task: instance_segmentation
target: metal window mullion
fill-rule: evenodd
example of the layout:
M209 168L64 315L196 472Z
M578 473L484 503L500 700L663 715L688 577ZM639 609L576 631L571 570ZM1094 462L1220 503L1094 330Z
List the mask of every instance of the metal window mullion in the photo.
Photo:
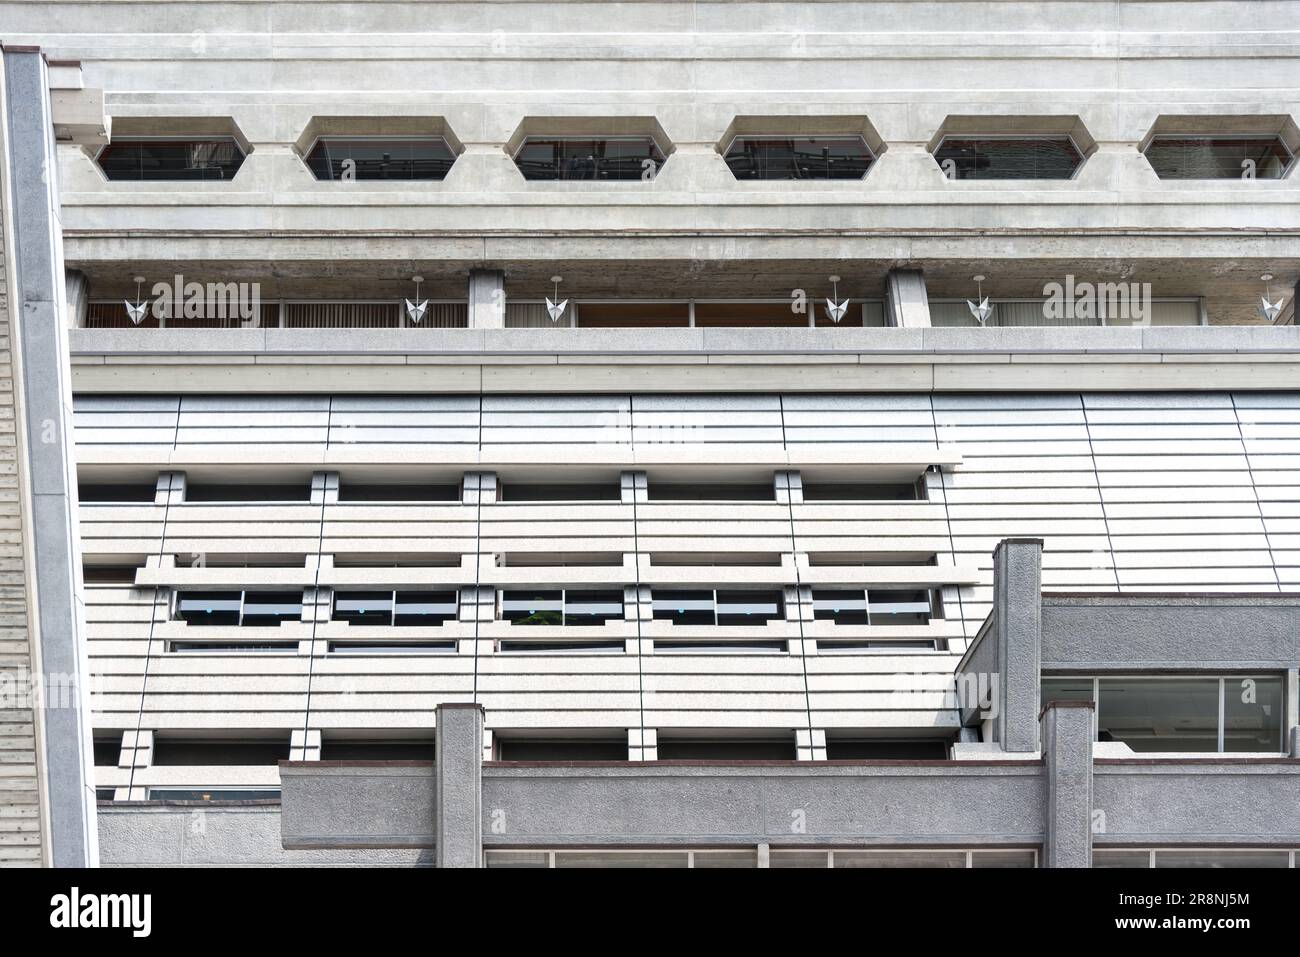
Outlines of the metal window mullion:
M1217 748L1218 753L1224 753L1225 735L1225 718L1226 710L1225 706L1226 688L1226 679L1220 676L1219 683Z

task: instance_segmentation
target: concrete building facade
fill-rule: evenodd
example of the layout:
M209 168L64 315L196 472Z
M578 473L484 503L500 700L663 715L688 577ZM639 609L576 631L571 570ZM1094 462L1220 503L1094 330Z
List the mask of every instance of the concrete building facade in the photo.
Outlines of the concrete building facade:
M44 369L67 369L28 396L76 420L59 458L78 483L33 485L40 542L63 549L23 582L51 583L83 622L89 697L79 753L105 864L400 863L452 866L1163 866L1168 863L1296 865L1300 551L1299 94L1300 10L1290 3L1107 2L977 3L151 3L146 4L0 3L5 50L102 93L102 107L41 120L57 165ZM15 749L40 728L15 714ZM59 417L29 407L25 429Z

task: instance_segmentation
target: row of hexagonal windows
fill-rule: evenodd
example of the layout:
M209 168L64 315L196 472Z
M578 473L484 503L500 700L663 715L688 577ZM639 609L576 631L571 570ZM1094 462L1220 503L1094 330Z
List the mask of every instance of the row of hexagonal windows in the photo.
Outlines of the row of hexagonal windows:
M945 176L958 180L1070 180L1096 145L1083 149L1069 132L1042 132L945 134L929 150ZM860 180L867 175L885 144L872 148L861 133L733 134L721 154L737 180ZM525 179L545 181L651 181L670 154L655 135L524 135L511 157ZM1161 179L1281 179L1289 173L1296 159L1281 133L1197 133L1180 132L1150 134L1142 152ZM317 135L302 156L314 176L321 181L380 180L443 180L457 159L458 147L442 135L340 135ZM109 180L229 180L237 173L247 153L235 136L176 136L122 136L100 150L95 161Z

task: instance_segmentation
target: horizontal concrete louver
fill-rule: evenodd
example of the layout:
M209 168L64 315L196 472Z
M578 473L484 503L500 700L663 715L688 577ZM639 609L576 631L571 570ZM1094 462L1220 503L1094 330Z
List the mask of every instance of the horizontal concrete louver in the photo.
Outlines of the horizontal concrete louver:
M320 584L319 620L335 588L381 583L461 590L460 620L427 631L452 643L450 651L416 656L326 654L341 623L290 622L277 631L301 643L292 653L167 656L163 647L177 629L165 597L153 606L153 587L89 586L88 629L97 677L96 722L105 730L229 727L256 729L428 729L437 702L479 699L493 727L598 729L732 727L794 729L954 727L950 669L989 610L992 547L1005 536L1044 537L1044 587L1071 590L1277 590L1300 586L1300 457L1291 451L1300 432L1300 394L1067 396L1063 395L410 397L158 398L77 398L79 448L183 473L187 454L229 462L302 461L303 475L348 475L347 458L408 468L417 461L464 479L463 502L198 503L85 505L82 511L87 553L151 557L141 581L163 581L177 573L215 582L232 571L189 567L193 553L305 554L301 568L252 572L305 589ZM949 652L829 653L814 643L831 626L804 613L741 632L790 641L790 653L669 653L653 649L657 637L722 637L652 619L651 587L760 583L791 590L865 581L940 588L946 617L916 632L948 641ZM495 645L512 627L495 619L497 588L615 586L642 598L619 621L563 634L621 644L624 651L502 654ZM878 448L922 464L937 449L956 449L962 464L924 473L925 500L845 503L778 498L776 472L800 474L790 462L870 461ZM772 474L772 500L733 503L654 500L639 490L673 454L690 463L764 462ZM626 491L622 501L547 504L496 500L498 487L557 457L594 457ZM427 570L332 567L333 554L432 552L460 560ZM859 571L807 562L806 555L832 552L935 555L934 566L862 566ZM601 556L602 565L538 568L518 559L560 552ZM763 553L774 565L727 563L727 552ZM343 449L342 464L319 464ZM692 552L706 565L680 564Z

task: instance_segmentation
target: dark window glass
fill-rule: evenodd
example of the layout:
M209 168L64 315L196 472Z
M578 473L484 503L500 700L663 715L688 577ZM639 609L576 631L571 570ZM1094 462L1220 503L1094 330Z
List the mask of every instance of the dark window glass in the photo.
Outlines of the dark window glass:
M134 584L137 570L136 566L84 566L83 571L83 581L87 584Z
M758 484L734 484L704 483L682 484L650 483L648 490L649 501L774 501L774 486L771 482Z
M246 654L269 653L286 653L295 652L298 647L298 641L240 641L236 642L170 641L167 646L169 653L223 653Z
M794 760L796 756L794 741L732 740L700 740L694 739L666 740L660 738L657 749L658 760L742 761L771 760Z
M813 589L814 619L819 620L831 620L838 624L869 624L867 598L864 590Z
M263 626L278 625L285 621L302 621L302 592L246 592L244 600L244 611L242 624L246 626Z
M310 486L306 483L299 485L275 484L190 484L186 487L185 502L303 502L310 501Z
M667 620L677 624L698 624L711 625L715 623L715 608L713 592L708 590L665 590L655 589L652 593L653 618L657 620Z
M1282 752L1283 683L1281 677L1252 677L1230 676L1224 679L1224 752Z
M731 143L725 155L726 163L735 177L744 180L796 180L863 179L874 158L862 138L857 136L777 137L751 136L738 136Z
M875 739L850 740L827 738L827 758L831 760L946 760L948 756L947 744L942 741L901 741Z
M721 591L717 592L717 625L760 625L768 621L782 619L784 615L782 594L778 591Z
M528 137L515 156L516 164L527 180L639 180L652 178L665 161L663 154L651 137L578 138L574 137Z
M565 591L564 621L566 625L598 625L611 620L622 620L624 616L623 601L623 591Z
M1099 681L1097 716L1098 740L1124 742L1135 752L1214 752L1218 751L1219 679L1175 678L1104 678Z
M535 761L556 762L628 760L627 744L616 740L594 740L584 741L524 738L516 739L502 739L498 736L496 745L499 761Z
M150 800L170 801L185 801L226 802L256 800L271 800L278 799L281 793L279 788L254 789L226 788L195 789L175 788L148 788L148 796Z
M357 761L433 761L435 757L435 743L433 739L393 740L332 740L327 738L322 741L321 760Z
M446 621L455 620L457 616L457 595L455 591L435 592L408 592L398 591L396 595L394 618L394 625L401 626L435 625Z
M952 169L956 179L1009 180L1023 179L1050 180L1070 179L1083 161L1083 157L1069 136L1013 136L959 137L947 136L933 154L945 172Z
M805 482L803 486L803 497L805 501L876 501L915 500L919 498L917 484L913 483L879 484L875 483L809 483Z
M1251 168L1256 179L1279 179L1287 175L1293 159L1277 136L1226 136L1156 135L1143 153L1160 179L1242 179L1244 173Z
M501 640L499 644L499 650L504 653L599 653L624 652L625 644L622 640L604 641L545 641Z
M461 496L458 485L392 484L365 484L345 483L340 486L339 495L339 502L392 501L459 501Z
M99 153L97 161L108 180L184 180L230 180L244 162L244 154L232 137L192 139L123 139L112 142Z
M119 762L121 740L119 736L112 739L96 739L93 744L94 762L95 767L116 767Z
M336 592L334 596L334 611L331 619L359 625L386 625L391 623L393 607L393 592Z
M883 590L871 589L869 593L869 616L871 625L916 625L929 623L931 615L930 595L924 590Z
M245 766L272 765L289 757L289 739L244 741L230 740L197 740L181 738L157 738L154 743L152 765L157 766Z
M529 483L506 483L501 488L500 501L511 502L544 501L619 501L621 497L621 489L617 483L551 484Z
M189 592L180 594L178 598L178 616L191 625L239 625L242 594L236 590L227 592Z
M110 787L108 788L96 788L96 801L112 801L115 797L115 789Z
M1094 689L1094 683L1092 677L1081 677L1077 678L1042 678L1040 694L1042 706L1059 701L1093 701Z
M445 178L455 160L455 155L443 137L319 137L306 157L306 163L318 180L441 180Z
M153 503L155 499L155 486L152 482L138 484L82 484L78 486L78 497L80 503L109 503L138 502Z
M563 606L562 591L507 591L503 592L502 611L502 618L518 625L563 625Z

